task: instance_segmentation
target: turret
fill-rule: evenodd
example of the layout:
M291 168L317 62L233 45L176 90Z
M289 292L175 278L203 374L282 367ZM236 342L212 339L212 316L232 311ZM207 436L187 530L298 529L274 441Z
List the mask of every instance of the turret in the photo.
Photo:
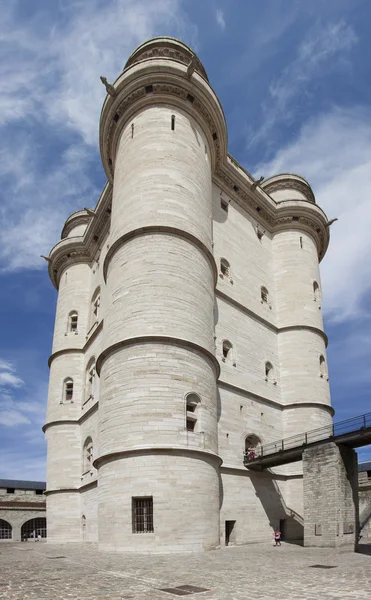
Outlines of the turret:
M104 264L108 300L104 330L104 345L96 367L101 379L99 449L95 464L99 471L99 544L102 549L173 550L181 551L213 548L219 544L219 480L218 475L216 385L219 369L214 353L213 309L216 268L212 253L211 187L213 167L216 161L216 139L223 139L225 126L222 111L199 62L187 46L170 38L159 38L142 45L130 58L122 74L114 84L115 93L108 94L102 111L100 129L102 159L108 178L113 180L112 213L108 252ZM136 535L136 528L143 528L148 535ZM146 513L144 525L139 522L141 511ZM190 505L197 507L190 516ZM195 69L189 71L191 60Z

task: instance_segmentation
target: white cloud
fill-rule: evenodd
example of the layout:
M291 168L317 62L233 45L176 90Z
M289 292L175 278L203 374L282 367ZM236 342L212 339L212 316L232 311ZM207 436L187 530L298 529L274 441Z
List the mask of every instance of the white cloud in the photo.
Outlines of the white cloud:
M226 26L226 24L223 11L219 9L216 12L216 20L218 24L222 30L225 30Z
M15 373L15 369L13 365L8 361L0 359L0 391L3 393L8 394L7 388L16 388L20 387L24 385L24 381L19 377Z
M4 371L6 372L0 372L0 386L19 387L23 385L24 383L21 379L9 372Z
M7 427L12 427L32 422L33 427L37 427L40 436L40 429L45 417L45 400L47 396L47 383L38 377L36 377L36 386L34 381L26 387L25 382L17 373L13 364L7 360L0 359L0 425Z
M181 9L180 0L100 0L91 0L87 2L69 2L61 6L64 17L55 23L46 22L45 14L41 11L22 23L14 5L4 8L0 33L0 46L6 59L0 62L0 78L2 82L0 97L0 173L3 179L0 207L0 272L31 268L45 268L45 263L39 258L39 254L48 254L50 248L58 239L63 222L70 212L86 205L94 207L100 192L92 181L98 172L103 183L104 178L98 154L98 131L100 110L106 93L99 79L101 74L112 80L120 74L129 55L138 44L162 31L170 30L172 35L195 39L196 29L188 21Z
M20 425L25 424L30 424L30 420L24 415L20 412L16 410L0 410L0 424L7 427L11 427Z
M324 309L328 318L334 321L343 321L351 318L371 316L364 304L365 297L371 290L371 262L368 258L371 254L371 205L370 201L371 177L371 128L370 111L362 108L345 109L335 108L328 113L314 118L305 124L296 140L279 150L273 160L256 168L256 172L263 172L266 176L282 172L294 172L305 176L313 186L318 204L325 210L329 218L338 217L339 221L332 225L330 246L321 268L324 293Z
M263 111L264 115L263 124L252 137L250 143L252 144L267 137L278 122L289 121L293 119L301 103L302 98L311 93L310 88L316 80L326 77L335 69L344 68L347 64L345 59L348 53L357 42L357 37L352 27L341 20L340 22L330 24L323 28L310 29L306 38L300 44L295 57L270 84L268 98L263 104Z

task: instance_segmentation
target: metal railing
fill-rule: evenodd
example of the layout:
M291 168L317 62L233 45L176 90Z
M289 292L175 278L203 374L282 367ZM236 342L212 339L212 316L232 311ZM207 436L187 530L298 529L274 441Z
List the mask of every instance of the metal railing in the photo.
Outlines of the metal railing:
M350 433L356 433L365 429L371 426L371 413L366 414L355 417L316 429L273 442L255 447L252 451L246 451L244 455L245 457L245 462L251 462L260 458L286 450L298 448L303 446Z

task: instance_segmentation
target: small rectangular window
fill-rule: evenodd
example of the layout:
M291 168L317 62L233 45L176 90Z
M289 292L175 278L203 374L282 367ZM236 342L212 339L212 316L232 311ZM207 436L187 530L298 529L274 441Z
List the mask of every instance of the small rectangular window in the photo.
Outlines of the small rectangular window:
M175 115L172 115L171 118L171 130L173 130L174 132L175 128Z
M14 494L15 492L15 488L7 488L7 494Z
M132 527L133 533L149 533L154 532L153 519L153 497L132 497Z
M221 202L221 208L226 212L228 212L228 202L226 202L226 201L222 199Z
M191 419L187 419L186 424L187 431L195 432L194 431L196 422L195 421Z
M43 490L42 490L36 489L38 490L35 490L36 495L43 495Z
M68 401L72 400L73 396L73 382L67 382L66 385L66 392L65 399Z

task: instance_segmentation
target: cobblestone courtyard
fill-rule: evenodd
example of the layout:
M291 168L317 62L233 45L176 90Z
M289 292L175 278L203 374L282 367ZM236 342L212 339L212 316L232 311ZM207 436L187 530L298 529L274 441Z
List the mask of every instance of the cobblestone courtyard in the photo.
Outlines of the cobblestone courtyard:
M285 600L371 599L371 554L342 552L326 549L315 550L287 544L279 548L264 544L224 548L216 551L203 554L181 555L127 555L98 553L93 547L61 546L29 542L14 544L4 543L0 545L0 599L61 599L118 600L131 598L135 600L169 600L184 596L194 599L269 600L273 598ZM363 545L362 552L371 552L371 546ZM199 592L186 586L207 589ZM334 568L313 568L314 564ZM166 588L178 588L171 592L161 591Z

